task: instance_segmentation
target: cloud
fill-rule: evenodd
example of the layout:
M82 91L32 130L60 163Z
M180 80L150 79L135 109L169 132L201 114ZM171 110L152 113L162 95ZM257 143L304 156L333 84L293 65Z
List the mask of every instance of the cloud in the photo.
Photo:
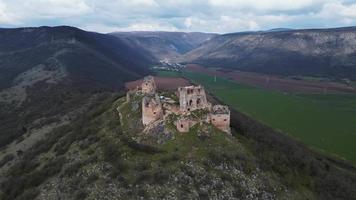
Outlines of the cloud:
M345 5L340 2L331 2L324 5L322 11L319 13L321 17L329 18L344 17L352 18L356 19L356 2L355 4L351 4Z
M27 0L22 1L20 0L14 0L10 1L0 0L0 18L3 19L0 23L5 24L10 24L21 25L19 24L27 25L24 23L30 23L37 20L50 19L56 20L62 18L68 18L76 16L81 16L88 13L93 10L88 6L84 0Z
M5 11L7 11L7 5L0 1L0 24L16 24L17 19L16 18L16 17L11 15L11 13Z
M139 30L192 31L218 32L222 33L229 32L260 30L282 27L287 28L308 28L345 26L356 25L356 4L354 0L258 0L254 1L240 0L129 0L0 0L0 26L10 27L23 26L56 25L67 25L76 26L87 30L103 32Z
M94 30L99 32L106 33L121 31L177 31L179 30L175 27L169 24L162 24L154 22L148 22L144 23L141 23L131 24L128 26L121 27L117 26L113 26L100 24L89 24L79 27L81 28L89 31Z

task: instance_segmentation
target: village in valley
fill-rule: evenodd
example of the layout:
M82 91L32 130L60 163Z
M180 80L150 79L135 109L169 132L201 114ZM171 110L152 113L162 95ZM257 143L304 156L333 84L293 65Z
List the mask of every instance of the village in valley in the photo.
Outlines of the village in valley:
M208 101L204 87L191 85L188 86L178 87L176 91L169 94L171 95L166 95L166 93L158 92L156 83L153 76L146 76L141 84L134 89L128 91L126 97L126 102L129 103L132 97L138 94L142 96L141 112L142 114L142 124L145 129L150 129L156 125L154 124L171 119L177 131L181 133L188 133L192 127L198 124L202 125L205 123L210 124L227 134L231 134L230 123L230 111L228 106L220 105L213 105Z

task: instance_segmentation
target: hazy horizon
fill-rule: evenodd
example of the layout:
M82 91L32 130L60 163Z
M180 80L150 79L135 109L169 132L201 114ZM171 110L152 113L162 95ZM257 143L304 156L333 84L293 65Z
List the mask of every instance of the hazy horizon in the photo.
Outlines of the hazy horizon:
M52 25L54 26L49 25L29 26L8 27L0 27L0 29L8 29L25 28L29 28L50 27L69 27L78 28L87 31L92 32L96 32L106 34L118 32L116 33L124 33L145 32L168 32L175 33L173 32L180 33L178 32L187 33L202 33L219 34L223 35L224 34L238 33L251 32L260 32L267 31L265 32L271 31L275 31L273 30L280 31L277 29L281 29L281 31L296 30L313 30L332 29L351 28L355 27L356 29L356 25L354 26L346 26L326 27L320 27L300 28L295 28L277 27L265 30L259 30L243 31L227 32L223 33L215 32L193 31L175 30L177 31L171 30L131 30L133 31L127 30L119 30L111 32L103 32L92 30L87 30L80 27L79 27L68 25L62 24L64 25Z

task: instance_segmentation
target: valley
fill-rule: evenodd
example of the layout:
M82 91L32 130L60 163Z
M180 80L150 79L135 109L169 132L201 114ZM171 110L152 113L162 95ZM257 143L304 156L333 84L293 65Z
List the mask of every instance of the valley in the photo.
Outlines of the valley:
M255 87L240 83L218 76L215 81L214 76L195 72L185 71L181 73L163 71L159 71L157 75L184 77L195 83L204 85L210 93L218 98L223 102L257 120L285 133L287 133L297 139L322 152L346 159L355 163L356 161L356 150L353 143L356 139L356 125L354 116L356 115L356 95L351 93L327 94L287 93Z
M88 199L286 199L356 199L356 151L354 143L356 139L356 99L354 57L356 51L353 44L356 28L345 28L325 30L282 30L224 34L151 31L117 32L105 34L85 31L74 27L59 26L57 27L9 28L0 29L0 198L7 200Z
M356 93L356 88L350 83L345 80L333 80L325 78L310 77L296 76L281 76L241 71L221 68L210 68L194 64L188 64L184 69L187 71L201 73L213 76L217 75L217 76L226 78L240 83L262 88L270 90L274 90L282 92L292 93L325 94Z

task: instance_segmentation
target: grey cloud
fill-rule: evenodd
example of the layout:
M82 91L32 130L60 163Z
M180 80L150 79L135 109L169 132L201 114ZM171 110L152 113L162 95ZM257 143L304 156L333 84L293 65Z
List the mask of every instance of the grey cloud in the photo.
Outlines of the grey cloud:
M178 1L172 0L61 0L54 1L44 0L15 0L11 1L0 0L0 26L10 27L17 26L60 25L66 24L80 27L91 31L108 32L116 30L135 30L140 28L150 30L172 30L218 32L229 32L267 29L279 27L300 28L346 26L356 25L356 15L352 14L356 4L353 0L263 0L250 2L245 0L182 0ZM333 9L335 13L329 13Z

